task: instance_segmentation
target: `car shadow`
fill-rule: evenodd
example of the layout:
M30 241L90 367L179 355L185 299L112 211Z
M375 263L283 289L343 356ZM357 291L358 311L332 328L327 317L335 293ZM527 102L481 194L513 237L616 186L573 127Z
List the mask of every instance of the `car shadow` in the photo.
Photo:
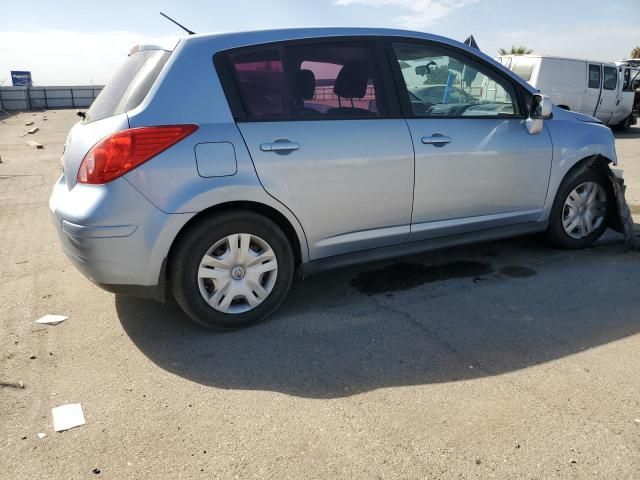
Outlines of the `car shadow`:
M637 252L626 252L618 239L584 251L572 252L547 249L528 237L414 256L400 261L349 268L312 277L295 286L282 307L269 321L246 329L225 333L210 332L192 323L174 303L163 304L116 295L115 304L122 326L136 346L159 367L192 381L217 388L266 390L310 398L335 398L387 387L457 381L505 373L548 362L640 332L640 295L636 295L640 256Z
M640 138L640 126L635 126L623 131L613 131L615 139L625 139L632 138L630 139Z

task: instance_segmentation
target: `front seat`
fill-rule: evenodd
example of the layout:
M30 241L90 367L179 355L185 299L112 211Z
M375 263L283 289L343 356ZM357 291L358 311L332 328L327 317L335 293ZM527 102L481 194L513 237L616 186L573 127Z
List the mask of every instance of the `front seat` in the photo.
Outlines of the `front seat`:
M354 107L353 103L353 99L361 99L365 97L367 89L368 79L368 67L366 63L359 60L354 59L347 62L340 71L336 79L334 86L334 92L338 97L340 103L339 107L328 110L327 114L334 116L371 116L375 114L366 109ZM341 105L341 99L348 99L351 103L351 107L345 107Z

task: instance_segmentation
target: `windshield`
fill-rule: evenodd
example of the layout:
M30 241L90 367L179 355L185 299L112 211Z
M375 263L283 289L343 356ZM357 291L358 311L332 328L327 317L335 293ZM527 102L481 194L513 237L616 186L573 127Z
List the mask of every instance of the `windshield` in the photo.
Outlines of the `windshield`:
M129 111L138 106L146 96L171 53L163 50L146 50L131 55L110 80L88 110L83 123L88 123Z

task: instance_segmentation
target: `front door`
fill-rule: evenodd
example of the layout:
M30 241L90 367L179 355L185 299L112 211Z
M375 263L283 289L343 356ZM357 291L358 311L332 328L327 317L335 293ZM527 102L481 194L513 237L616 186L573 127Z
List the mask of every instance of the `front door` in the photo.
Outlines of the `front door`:
M306 234L311 260L356 251L406 242L410 229L413 186L413 149L407 125L399 116L391 117L375 43L363 41L317 41L239 50L228 56L247 115L237 122L255 166L259 178L266 191L292 211L299 220Z
M517 101L514 85L480 60L474 61L453 51L432 44L394 43L393 48L397 61L399 82L406 88L409 116L408 123L415 148L415 190L410 240L418 240L537 220L541 215L546 196L552 160L552 144L546 128L538 135L530 135L525 127L525 117Z

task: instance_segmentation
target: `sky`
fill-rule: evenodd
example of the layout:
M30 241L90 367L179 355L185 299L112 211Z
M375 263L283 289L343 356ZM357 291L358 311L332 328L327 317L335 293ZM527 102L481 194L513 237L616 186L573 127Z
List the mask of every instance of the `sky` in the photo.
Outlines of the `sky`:
M105 1L83 0L29 0L29 2L4 1L0 14L0 84L10 85L10 70L31 70L35 85L57 85L104 84L136 43L149 43L172 47L184 33L157 13L163 11L198 33L303 26L357 26L403 28L433 33L462 41L471 33L485 53L495 56L499 47L509 48L513 45L526 45L536 53L613 61L628 57L632 48L640 45L640 0L538 0L534 2L522 0L192 0L115 0Z

